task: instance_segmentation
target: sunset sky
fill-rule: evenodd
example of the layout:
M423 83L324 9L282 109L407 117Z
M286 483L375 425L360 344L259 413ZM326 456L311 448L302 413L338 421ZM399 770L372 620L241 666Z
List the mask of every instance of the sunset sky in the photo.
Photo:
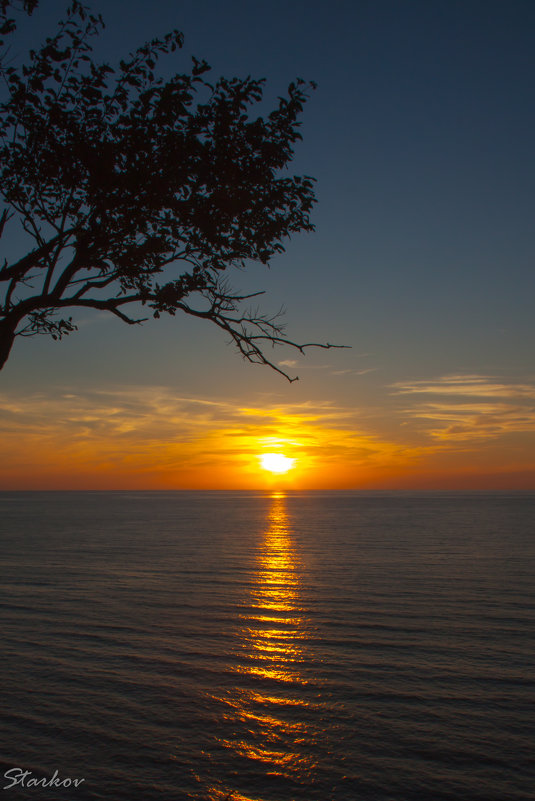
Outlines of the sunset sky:
M293 171L317 177L316 233L297 235L268 270L258 265L229 277L239 290L266 290L261 306L274 313L284 304L288 335L294 340L341 343L352 349L309 351L306 358L288 348L269 352L272 359L299 380L291 384L271 370L244 363L219 331L198 320L169 318L132 328L100 313L74 314L80 330L58 343L44 337L19 339L0 377L0 489L463 489L535 489L534 255L535 165L533 154L535 63L535 5L532 1L454 0L267 0L263 3L232 0L110 0L92 3L108 25L95 47L96 58L113 62L147 39L177 27L185 33L185 48L162 63L165 74L188 70L192 53L213 65L213 75L267 77L265 111L297 76L319 83L303 114L303 143L298 143ZM11 50L16 57L54 31L66 3L45 0ZM264 453L280 453L294 460L292 469L280 474L263 470L260 460Z

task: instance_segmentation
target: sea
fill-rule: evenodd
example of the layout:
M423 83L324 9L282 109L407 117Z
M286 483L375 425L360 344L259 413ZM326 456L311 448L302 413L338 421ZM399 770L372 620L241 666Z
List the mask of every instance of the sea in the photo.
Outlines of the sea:
M535 492L96 492L0 492L2 680L0 739L2 798L74 801L450 801L532 801L535 797L534 751L535 739Z

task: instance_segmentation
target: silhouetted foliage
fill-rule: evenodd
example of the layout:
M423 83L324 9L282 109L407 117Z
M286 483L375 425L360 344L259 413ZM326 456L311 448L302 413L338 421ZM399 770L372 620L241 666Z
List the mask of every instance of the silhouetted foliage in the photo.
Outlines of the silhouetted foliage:
M246 359L276 367L263 353L265 345L286 343L301 349L311 346L288 342L278 321L242 307L251 296L236 295L222 276L227 267L244 267L250 259L267 264L273 255L284 250L282 241L294 232L313 230L309 215L314 202L313 178L288 175L286 169L293 156L293 145L300 139L298 118L306 99L308 85L297 79L267 117L250 117L251 106L261 101L264 81L246 77L208 81L209 65L194 58L190 71L165 81L154 73L159 58L182 47L183 35L176 30L139 48L115 68L93 61L91 42L103 26L102 19L75 0L55 33L20 70L3 60L1 70L9 95L1 110L0 185L4 206L0 219L0 231L18 222L33 241L32 250L13 263L0 265L0 282L6 287L0 310L0 367L7 360L14 338L44 333L58 339L77 328L63 310L79 307L107 310L129 324L142 323L140 304L154 317L179 311L207 320L225 331ZM1 0L5 36L15 25L6 18L10 0ZM31 13L36 1L18 4Z
M16 27L16 18L8 16L12 11L23 10L30 15L38 5L38 0L0 0L0 47L4 46L4 37L14 31Z

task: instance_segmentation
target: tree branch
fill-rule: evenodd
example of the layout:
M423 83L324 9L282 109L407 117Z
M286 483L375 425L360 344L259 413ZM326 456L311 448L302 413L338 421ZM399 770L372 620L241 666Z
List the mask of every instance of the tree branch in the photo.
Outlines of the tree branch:
M39 266L39 260L46 259L55 246L59 241L62 236L58 234L50 240L31 252L14 264L9 266L5 266L0 269L0 281L7 281L13 279L20 280L31 268Z
M210 320L229 335L243 357L251 363L262 364L271 368L286 378L290 383L299 380L299 376L292 377L266 356L259 343L268 342L273 346L290 346L304 355L307 348L335 349L349 348L350 346L327 343L317 343L313 342L300 344L289 339L284 335L283 327L274 321L279 318L281 313L269 318L251 313L235 317L225 313L226 311L233 312L237 310L235 303L263 293L255 293L244 296L216 294L209 310L197 310L184 303L178 304L180 309L188 315Z

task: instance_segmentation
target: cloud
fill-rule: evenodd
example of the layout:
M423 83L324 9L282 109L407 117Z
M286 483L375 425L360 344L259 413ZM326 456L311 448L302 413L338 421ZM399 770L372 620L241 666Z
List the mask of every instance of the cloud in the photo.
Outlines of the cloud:
M399 382L390 386L399 394L426 394L449 395L493 398L497 397L516 398L530 398L535 400L535 384L509 384L500 382L498 379L487 376L471 375L451 375L429 381Z
M429 381L399 382L393 385L394 394L415 396L415 404L403 410L404 415L413 419L425 421L427 433L437 440L453 442L475 440L486 440L517 432L535 432L535 385L528 383L506 383L492 376L469 375L449 375ZM434 396L429 400L424 398Z
M360 487L375 482L378 486L415 483L420 475L429 478L433 469L454 471L471 464L473 470L507 463L507 470L531 469L533 461L529 437L507 443L502 435L535 431L535 404L531 401L528 383L510 385L484 376L448 377L427 382L405 382L392 388L405 407L399 411L380 404L362 409L325 400L284 403L272 395L257 397L256 402L244 403L243 399L198 397L181 394L165 386L132 386L98 390L65 388L26 395L7 392L0 396L0 486L7 488L258 488L263 478L257 460L262 452L280 451L296 460L295 487L326 488ZM470 390L475 386L482 388L501 387L494 397L480 396ZM502 437L492 451L484 442ZM456 395L441 391L456 386Z
M19 397L7 393L0 397L0 450L3 464L22 477L26 471L61 471L65 473L109 471L117 474L148 471L159 476L180 475L183 481L193 481L194 474L212 468L210 481L216 485L222 474L242 471L244 476L262 451L281 450L299 459L303 469L325 471L328 465L337 465L339 469L383 462L396 463L407 459L407 448L372 435L359 428L355 409L324 401L287 404L263 404L246 406L235 400L216 400L176 395L166 387L132 387L113 390L62 391Z
M377 371L380 368L374 367L360 370L349 369L337 370L331 372L332 375L364 375L368 373Z

